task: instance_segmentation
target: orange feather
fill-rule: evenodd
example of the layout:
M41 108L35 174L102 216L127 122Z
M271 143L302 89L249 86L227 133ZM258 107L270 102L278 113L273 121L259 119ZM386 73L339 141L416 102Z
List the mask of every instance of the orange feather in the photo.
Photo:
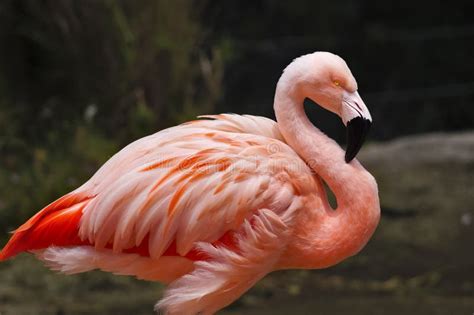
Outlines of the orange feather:
M61 246L82 245L86 243L79 238L78 233L79 223L82 216L82 211L85 206L93 197L81 194L73 194L66 195L47 206L30 219L16 230L10 240L0 253L0 261L5 260L16 255L21 252L40 249L55 245L56 246Z

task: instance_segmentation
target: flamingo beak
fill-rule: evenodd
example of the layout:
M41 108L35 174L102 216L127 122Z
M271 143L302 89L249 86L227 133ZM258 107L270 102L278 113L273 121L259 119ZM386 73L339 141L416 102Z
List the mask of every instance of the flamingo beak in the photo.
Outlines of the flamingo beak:
M347 146L345 156L345 161L348 163L353 160L359 151L371 126L371 121L361 117L356 117L349 121L347 125Z
M368 134L372 121L370 113L359 95L357 91L356 92L350 93L344 92L341 117L347 128L347 146L345 156L345 161L348 163L353 160L361 148L367 134Z

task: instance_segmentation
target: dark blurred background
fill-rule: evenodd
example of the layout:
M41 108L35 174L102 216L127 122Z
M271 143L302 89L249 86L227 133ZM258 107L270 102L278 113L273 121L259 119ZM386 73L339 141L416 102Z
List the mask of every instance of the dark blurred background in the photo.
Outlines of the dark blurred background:
M321 271L291 271L272 274L222 314L472 314L474 310L474 179L474 36L474 1L355 1L347 0L327 1L305 0L284 1L150 0L127 1L109 0L0 0L0 240L7 241L7 233L45 205L84 182L115 152L130 141L205 113L234 112L273 117L272 101L275 85L284 67L297 56L319 50L331 51L345 58L358 81L360 93L371 110L375 122L369 140L359 157L379 181L383 218L375 236L363 252L332 269ZM153 304L161 294L162 286L98 272L68 277L54 274L26 255L0 265L0 314L151 314ZM307 111L314 123L343 145L345 132L339 118L307 103Z

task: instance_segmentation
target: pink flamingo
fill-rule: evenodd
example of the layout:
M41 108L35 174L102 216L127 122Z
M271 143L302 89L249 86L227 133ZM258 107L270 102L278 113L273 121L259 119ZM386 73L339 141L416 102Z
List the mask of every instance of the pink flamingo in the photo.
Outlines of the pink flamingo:
M224 114L209 116L164 130L133 142L115 155L85 184L44 208L16 230L0 254L0 260L5 260L23 251L32 252L52 269L69 274L99 269L121 275L132 275L142 279L170 283L163 297L156 305L156 310L168 314L212 314L231 303L271 271L292 268L325 268L359 252L372 235L379 221L380 211L376 181L354 158L360 148L371 121L370 113L357 92L357 83L343 59L328 52L316 52L296 59L285 69L277 85L274 106L278 123L263 117ZM304 112L303 102L306 97L340 116L348 129L348 145L346 153L333 141L311 124ZM337 198L337 209L333 210L327 200L323 182L327 183Z

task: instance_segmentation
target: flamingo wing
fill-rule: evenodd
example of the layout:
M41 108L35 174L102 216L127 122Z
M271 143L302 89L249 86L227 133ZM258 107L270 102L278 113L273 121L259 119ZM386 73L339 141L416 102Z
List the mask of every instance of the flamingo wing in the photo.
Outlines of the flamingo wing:
M164 130L136 141L123 149L114 156L84 185L46 208L20 227L2 252L3 260L21 251L43 248L54 245L66 246L89 244L97 249L110 248L117 252L135 252L155 258L171 253L182 256L190 255L197 242L215 243L223 240L261 209L271 209L276 212L286 209L294 197L314 184L309 168L284 141L274 121L261 117L224 114L215 116L205 116L208 120L198 120Z

